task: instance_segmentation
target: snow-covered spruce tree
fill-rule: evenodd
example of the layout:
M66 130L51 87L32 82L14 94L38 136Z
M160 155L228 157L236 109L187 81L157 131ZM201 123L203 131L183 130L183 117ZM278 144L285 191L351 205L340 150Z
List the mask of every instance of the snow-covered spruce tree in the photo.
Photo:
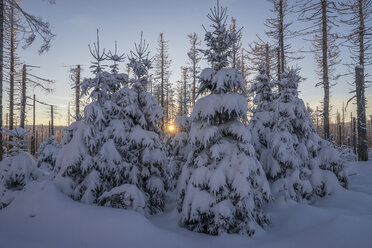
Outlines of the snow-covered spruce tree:
M41 143L39 148L38 150L37 167L45 171L49 172L53 171L59 150L60 150L60 144L56 141L54 136L51 136Z
M118 120L120 116L121 110L114 100L115 95L128 80L126 74L111 73L104 71L101 64L107 57L104 51L101 53L97 32L97 43L94 43L93 49L89 46L90 51L95 61L91 67L96 77L84 79L80 86L82 90L81 95L88 95L91 101L84 109L84 117L79 118L66 129L67 133L62 140L62 146L58 154L55 167L55 181L62 189L65 193L69 195L75 200L90 204L98 204L99 198L102 194L111 190L116 187L125 183L125 164L120 153L121 143L114 143L120 135L121 128L126 125L125 120ZM134 201L131 207L136 210L140 211L143 206ZM121 207L118 205L111 205L114 207ZM128 204L123 204L126 208ZM135 208L139 205L139 209Z
M41 176L42 174L36 167L33 159L30 154L26 153L24 150L24 139L28 134L25 130L19 127L17 127L12 130L8 130L2 127L3 132L11 138L9 144L12 148L9 150L10 156L3 159L0 163L0 209L1 209L9 205L13 200L17 191L22 190L26 185L30 181L35 180Z
M153 214L164 210L164 206L165 194L167 186L165 170L167 163L167 159L160 138L161 131L160 126L163 113L156 100L146 89L148 82L146 75L151 66L151 59L149 58L148 45L142 38L142 32L140 43L135 45L135 51L131 51L130 61L128 65L132 70L136 78L131 80L132 89L122 89L117 96L117 101L118 105L124 112L128 125L125 132L120 131L122 145L121 149L125 152L125 162L130 168L126 175L128 182L137 187L143 195L146 205L146 212ZM102 203L106 202L106 198L104 195L101 199Z
M246 128L239 120L246 118L247 106L244 96L234 92L243 91L244 85L240 72L233 68L226 68L231 46L237 37L236 33L228 31L226 27L227 9L220 7L217 1L217 6L213 8L207 17L212 21L212 32L206 32L205 39L209 49L202 51L213 67L204 69L200 76L199 95L207 90L211 93L197 101L191 115L190 141L192 148L180 177L178 209L181 215L180 224L190 230L215 235L223 233L237 233L249 235L253 235L259 226L265 226L269 221L262 209L262 203L270 198L269 186L262 168L255 156L254 148L250 143L250 136Z
M147 46L141 39L141 43L136 47L136 53L132 53L129 64L137 78L131 81L133 88L121 87L128 83L127 75L117 73L117 62L121 62L120 56L110 53L108 58L114 62L111 73L103 71L101 63L106 57L104 52L100 52L98 43L91 52L96 61L93 66L95 78L91 79L85 79L81 85L83 94L88 94L92 102L85 107L83 119L72 124L62 142L63 146L58 156L56 164L57 172L56 181L61 185L68 185L62 189L74 199L88 203L127 209L132 209L139 212L152 214L164 209L165 181L164 167L166 159L164 155L158 134L161 130L157 127L163 112L153 97L145 91L147 80L145 76L151 65L151 61L148 57Z
M271 156L270 143L270 138L271 132L275 124L275 99L276 95L273 91L274 85L269 79L267 75L266 69L267 68L260 64L259 68L259 74L256 79L252 84L249 92L255 95L253 102L256 106L253 110L253 115L248 126L252 136L252 142L259 160L262 160L261 163L265 172L269 174L268 176L278 170L275 166L275 163L266 163L266 159ZM274 169L274 172L270 171ZM269 168L266 166L270 166Z
M287 111L289 115L292 126L293 133L296 134L300 144L298 148L299 154L304 157L304 155L300 151L306 148L309 157L311 170L316 170L318 165L320 169L332 171L334 173L343 187L347 187L347 179L344 167L344 161L340 158L340 154L332 145L329 141L323 139L318 135L303 101L298 96L298 84L300 83L301 79L295 70L291 70L283 75L283 80L279 83L287 89L283 93L279 94L278 101L278 107L279 113ZM290 112L292 107L292 115ZM289 104L282 104L286 102ZM311 164L315 162L317 164Z
M310 117L302 100L298 98L298 86L300 79L295 70L292 70L287 73L282 73L282 79L279 83L282 90L275 101L271 101L270 97L262 97L262 87L258 87L254 85L256 92L256 96L255 103L257 107L249 127L252 133L255 147L261 163L271 184L271 192L276 196L282 195L286 201L290 199L300 202L310 200L317 196L323 196L332 192L334 188L339 184L334 174L323 169L330 170L336 174L342 185L345 186L346 180L342 166L342 161L339 157L336 150L326 141L321 139L317 134ZM259 76L257 84L262 86L262 78Z

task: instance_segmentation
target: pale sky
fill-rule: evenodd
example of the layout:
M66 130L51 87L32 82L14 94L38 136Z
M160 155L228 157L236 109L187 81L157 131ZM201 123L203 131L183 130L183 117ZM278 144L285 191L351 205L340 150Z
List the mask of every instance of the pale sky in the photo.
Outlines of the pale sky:
M195 32L203 39L204 31L201 24L208 26L209 22L206 15L214 4L215 0L69 0L57 0L55 5L46 4L46 1L36 0L24 0L22 5L26 11L42 17L50 22L56 37L53 41L50 51L40 56L37 54L38 41L26 50L18 49L22 61L28 64L41 66L39 69L34 69L33 74L56 80L54 94L45 95L36 90L39 100L56 105L59 115L56 116L55 125L67 125L67 105L69 100L73 105L73 92L70 88L68 66L79 64L83 65L82 77L91 76L89 68L91 59L87 45L95 42L97 27L100 31L101 45L107 49L113 49L115 40L117 40L119 51L128 54L138 40L142 30L146 40L150 45L151 54L155 55L159 33L163 31L165 39L169 41L172 74L170 80L174 83L181 78L180 67L186 65L189 46L187 34ZM264 21L273 14L268 10L272 7L268 1L260 0L221 0L221 5L228 7L228 15L236 18L238 26L243 26L243 46L247 48L247 44L255 39L256 33L266 40ZM308 54L302 61L290 64L294 66L301 66L301 76L307 79L300 86L300 98L314 106L320 105L323 97L323 89L314 87L318 80L315 71L314 55ZM335 112L350 96L349 92L352 87L348 83L353 79L345 77L339 80L331 91L331 103ZM36 114L37 124L47 124L49 119L46 107L40 106ZM294 48L309 49L310 43L299 38L291 41ZM346 49L342 49L341 59L343 63L349 62L350 55ZM295 20L296 16L292 15L287 18L294 21L293 30L305 25ZM337 73L344 74L347 69L345 65L339 65ZM369 87L366 92L368 101L372 102L372 91ZM367 108L367 115L372 113L371 109ZM340 26L340 31L345 31L345 27ZM31 110L27 113L31 118ZM30 88L29 95L33 93ZM124 63L120 69L124 69Z

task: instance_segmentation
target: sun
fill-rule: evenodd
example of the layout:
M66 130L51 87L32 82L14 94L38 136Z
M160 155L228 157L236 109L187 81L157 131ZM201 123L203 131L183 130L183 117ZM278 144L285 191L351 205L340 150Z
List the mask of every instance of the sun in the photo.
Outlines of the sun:
M168 127L168 129L170 132L174 132L175 130L175 126L172 124L171 123Z

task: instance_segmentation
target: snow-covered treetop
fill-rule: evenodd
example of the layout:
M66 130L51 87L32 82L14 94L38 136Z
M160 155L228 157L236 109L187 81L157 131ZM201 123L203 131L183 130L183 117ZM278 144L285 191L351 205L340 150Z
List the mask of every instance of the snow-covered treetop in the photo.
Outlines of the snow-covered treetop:
M101 53L100 49L99 38L99 31L97 28L97 43L93 43L93 49L89 44L88 46L91 54L95 60L95 61L90 62L93 64L89 67L93 69L92 73L93 72L95 74L102 72L102 68L106 66L107 65L101 65L101 61L102 62L107 59L107 56L104 48Z
M117 55L117 47L115 43L115 51L114 55L110 50L109 55L105 54L105 49L101 52L99 44L99 34L97 29L97 43L93 43L93 50L90 45L89 48L91 54L95 60L89 68L93 68L94 78L87 78L80 84L81 88L81 96L88 95L94 101L100 101L102 102L110 98L113 93L119 90L122 86L128 82L128 75L123 73L118 73L118 67L117 63L123 61L124 55ZM104 65L101 65L101 62L108 59L114 61L114 65L110 67L112 68L112 73L107 72L103 70Z
M148 46L149 46L143 38L143 33L141 32L140 44L135 43L135 51L131 51L129 56L128 57L129 60L128 67L132 68L134 73L139 81L140 81L143 87L146 88L147 80L147 79L143 80L142 77L146 75L148 70L152 68L152 60L149 56Z
M279 94L279 101L282 102L289 102L298 97L298 86L302 79L301 78L298 74L298 70L294 69L292 69L287 72L282 73L282 78L278 83L278 84L282 89Z
M10 137L8 144L12 147L9 151L11 155L15 155L19 153L24 150L25 146L24 142L24 138L30 134L22 128L20 127L16 127L12 130L7 129L3 127L1 128L2 132Z
M263 108L265 110L270 110L266 108L269 106L265 103L272 102L274 98L274 94L272 91L273 83L270 82L269 78L266 73L266 69L264 65L260 65L258 69L259 70L259 74L256 78L256 80L252 85L250 89L250 93L255 93L254 104L256 104L258 109L259 108Z
M200 84L198 94L199 94L206 90L210 90L214 94L220 94L240 90L244 93L244 81L240 72L233 68L225 68L228 64L228 59L227 59L231 52L231 48L236 41L240 32L230 31L227 27L226 21L228 17L226 13L227 9L219 6L218 0L216 5L207 16L212 22L210 26L214 31L208 31L204 28L206 32L205 36L205 40L209 49L204 50L200 50L207 58L207 60L211 63L213 68L207 68L203 70L200 76Z
M114 53L111 51L108 52L107 56L107 60L109 60L113 62L113 65L110 65L111 71L113 74L117 74L119 70L118 65L118 63L123 62L125 58L125 54L124 53L120 55L117 52L117 41L115 41L115 48Z
M217 71L227 66L228 64L228 59L227 59L231 52L231 48L233 44L237 41L240 31L232 32L228 30L226 22L228 17L227 12L227 8L224 8L219 5L219 0L216 7L210 9L211 13L206 16L213 22L210 26L214 31L207 31L203 25L204 30L206 31L205 38L207 45L210 49L200 50L207 58L208 61L212 64L213 68Z

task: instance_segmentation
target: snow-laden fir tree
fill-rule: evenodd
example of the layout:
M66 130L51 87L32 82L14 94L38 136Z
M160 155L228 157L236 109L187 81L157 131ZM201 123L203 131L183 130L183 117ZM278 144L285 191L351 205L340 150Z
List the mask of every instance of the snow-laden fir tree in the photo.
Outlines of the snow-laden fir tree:
M3 132L11 138L9 144L12 148L9 150L10 156L3 159L0 163L0 209L1 209L7 206L12 202L15 197L17 192L23 189L26 185L28 183L39 178L43 175L40 170L36 168L34 160L31 155L24 151L24 138L29 134L23 129L19 127L15 127L13 130L9 130L2 128Z
M124 83L128 80L126 74L110 73L103 70L102 62L107 59L105 52L100 49L97 31L97 43L94 43L94 48L89 47L91 53L95 61L91 67L95 77L86 79L81 83L82 95L88 95L91 101L84 109L84 117L79 118L66 129L67 133L62 141L62 146L58 154L55 167L55 180L65 193L69 195L75 200L91 204L98 204L102 194L109 191L125 182L125 174L124 176L125 165L120 153L121 143L115 141L121 130L126 124L126 120L120 120L121 109L116 103L114 98ZM114 207L120 207L117 205L111 205ZM123 207L126 206L123 200Z
M127 111L126 116L130 125L127 132L125 132L124 147L127 152L127 157L125 161L132 166L128 178L131 183L136 185L143 194L146 204L147 211L151 214L164 210L164 206L165 194L167 186L165 169L167 165L167 160L163 146L160 138L161 130L160 128L163 111L155 99L146 89L148 82L146 74L151 67L151 59L149 58L148 45L142 38L142 33L140 43L135 45L135 51L131 51L130 61L128 65L132 70L136 78L131 80L132 89L128 90L122 90L118 96L118 103L121 108Z
M302 202L326 195L331 193L339 184L335 176L336 175L342 185L346 187L346 179L343 168L343 163L338 153L329 143L318 136L310 117L302 100L298 98L298 85L301 79L295 70L290 71L282 74L282 79L279 83L282 90L279 93L275 100L273 95L269 93L270 84L267 79L263 80L265 76L261 73L253 87L256 92L255 103L257 107L249 127L251 131L257 153L261 163L271 184L271 190L274 196L283 196L285 200L291 199L297 201ZM264 88L260 85L268 85Z
M98 42L92 53L97 61L93 66L95 78L84 80L82 84L82 94L89 94L92 103L85 107L83 119L74 123L67 129L67 133L62 142L63 146L58 156L56 164L57 172L56 181L61 185L68 183L64 189L73 199L88 203L134 210L143 213L153 213L163 210L164 206L165 177L163 170L165 159L157 132L161 132L157 126L161 117L162 111L155 100L144 88L147 81L144 76L151 65L151 61L147 58L146 49L141 39L141 44L136 47L138 53L132 53L129 64L137 77L132 83L133 88L121 87L128 83L127 75L118 73L114 66L111 73L103 71L101 63L105 58L105 54L100 52ZM113 58L120 57L112 55Z
M254 149L250 142L251 138L246 128L239 120L246 119L247 105L244 96L234 92L243 91L244 85L240 72L233 68L226 68L231 46L236 39L237 34L226 29L227 8L221 8L217 1L217 6L213 8L208 16L212 23L212 32L206 31L205 40L209 49L202 51L212 66L203 70L200 76L199 94L209 90L209 95L202 98L197 101L191 115L190 143L192 148L180 177L178 209L181 215L180 224L190 230L216 235L223 233L237 233L251 235L259 228L266 225L269 221L262 208L264 201L269 199L270 195L269 186L262 168L255 156Z
M49 172L53 171L59 150L60 150L60 144L56 141L54 136L51 136L41 143L38 150L37 167L45 171Z
M344 162L340 157L339 152L333 147L331 143L323 139L318 135L303 101L298 96L298 84L300 83L301 79L296 70L291 70L283 75L283 79L280 83L285 90L278 97L278 109L279 113L286 113L286 111L292 125L293 134L295 133L300 144L298 148L297 148L301 156L305 157L302 153L302 149L306 148L307 152L303 152L308 154L312 171L316 170L318 165L320 169L332 171L337 177L342 186L347 187L347 179L344 167ZM315 180L314 175L312 175L312 180ZM328 181L323 183L327 186Z

